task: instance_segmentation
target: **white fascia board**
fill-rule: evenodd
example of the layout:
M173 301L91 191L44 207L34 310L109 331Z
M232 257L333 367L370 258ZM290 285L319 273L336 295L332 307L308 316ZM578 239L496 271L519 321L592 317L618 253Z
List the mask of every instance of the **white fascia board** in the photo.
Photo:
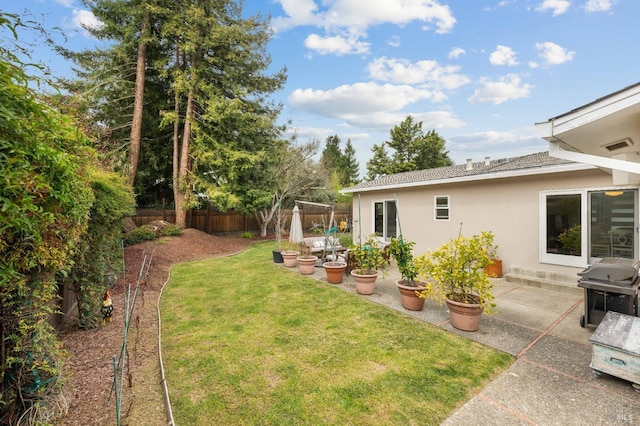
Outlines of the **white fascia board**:
M581 107L575 110L556 117L544 122L535 124L534 126L539 135L546 140L551 141L555 140L554 136L558 136L565 132L613 114L631 106L640 103L640 85L636 85L625 90L611 95Z
M581 163L577 163L553 166L549 166L531 169L521 169L517 170L475 175L424 181L403 183L362 188L348 188L338 191L342 194L353 193L359 193L386 190L429 186L487 180L517 177L532 176L546 174L595 169L595 165Z
M607 169L618 170L636 174L640 174L640 163L636 163L628 161L593 155L570 151L561 149L558 142L549 142L549 155L553 157L587 164Z

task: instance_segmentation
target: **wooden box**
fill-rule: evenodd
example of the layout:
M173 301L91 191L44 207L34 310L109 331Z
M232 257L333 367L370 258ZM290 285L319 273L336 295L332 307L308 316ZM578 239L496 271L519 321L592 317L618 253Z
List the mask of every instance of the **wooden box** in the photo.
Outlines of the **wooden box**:
M635 388L640 388L640 318L612 311L608 311L590 339L593 345L592 360L590 366L596 374L606 373L631 382Z

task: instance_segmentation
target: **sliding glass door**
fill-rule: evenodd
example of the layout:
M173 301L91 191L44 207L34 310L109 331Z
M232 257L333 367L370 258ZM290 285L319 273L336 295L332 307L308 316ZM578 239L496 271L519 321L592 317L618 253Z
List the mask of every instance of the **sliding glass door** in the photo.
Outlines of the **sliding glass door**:
M397 218L396 205L394 200L388 201L379 201L374 203L374 232L379 236L383 236L388 241L392 237L396 237L397 233L396 229L397 225Z

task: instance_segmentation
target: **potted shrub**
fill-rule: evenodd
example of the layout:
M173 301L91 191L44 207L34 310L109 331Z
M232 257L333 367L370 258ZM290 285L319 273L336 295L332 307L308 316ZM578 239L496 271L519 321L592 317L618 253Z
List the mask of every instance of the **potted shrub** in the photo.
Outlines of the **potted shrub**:
M375 285L379 270L384 270L387 261L383 255L379 240L375 240L375 235L371 235L364 243L357 246L349 252L349 257L353 256L357 267L350 273L354 278L357 293L366 295L374 293Z
M388 249L389 254L396 262L397 266L402 278L395 282L400 293L402 306L406 309L416 311L423 310L425 299L420 297L421 291L426 290L426 283L422 281L417 281L418 272L413 254L413 248L416 242L406 241L401 235L397 238L392 238Z
M437 249L417 258L416 265L419 275L428 278L426 288L421 293L421 297L429 297L439 301L446 301L449 311L452 325L460 330L469 331L476 331L479 327L480 320L482 313L489 313L493 303L492 284L484 269L491 261L486 249L487 237L483 239L482 235L475 235L470 238L460 236L444 244Z
M491 261L485 268L485 271L488 276L494 278L502 278L503 274L502 269L502 260L498 258L497 252L498 246L494 244L494 234L490 231L482 231L480 235L481 240L484 247Z
M344 251L341 242L335 237L330 236L326 239L327 245L325 252L330 254L331 260L325 261L322 266L324 267L328 282L334 284L338 284L342 283L345 271L347 267L347 262L343 260L339 260L338 251Z

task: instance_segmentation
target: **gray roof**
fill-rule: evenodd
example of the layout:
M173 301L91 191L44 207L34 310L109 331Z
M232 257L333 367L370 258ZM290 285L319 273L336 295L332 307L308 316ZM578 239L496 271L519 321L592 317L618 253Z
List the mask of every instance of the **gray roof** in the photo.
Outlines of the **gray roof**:
M491 160L485 165L485 161L474 162L469 171L467 164L463 164L438 168L407 172L384 176L371 181L360 183L352 187L345 189L345 192L359 192L374 188L379 189L386 187L415 186L421 183L427 184L431 181L438 181L476 176L476 179L490 178L494 175L506 172L517 172L522 171L522 176L537 171L554 166L577 164L567 160L550 157L548 152L540 152L519 157Z

